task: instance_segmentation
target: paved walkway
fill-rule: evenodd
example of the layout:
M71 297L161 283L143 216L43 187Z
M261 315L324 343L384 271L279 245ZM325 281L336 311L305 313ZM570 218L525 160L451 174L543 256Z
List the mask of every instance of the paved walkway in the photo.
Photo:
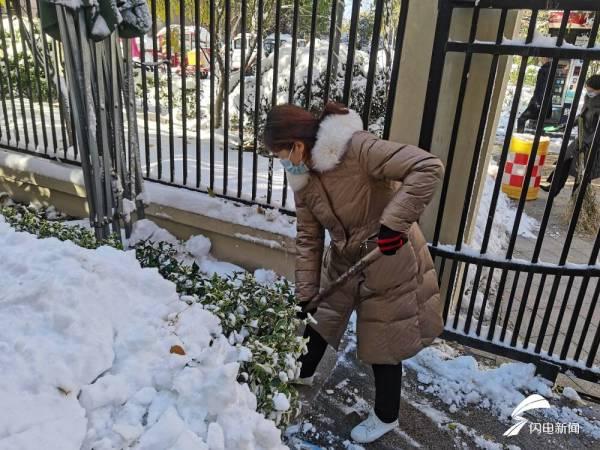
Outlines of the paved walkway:
M510 422L501 421L488 410L473 408L454 411L437 398L422 391L423 387L412 370L406 368L403 384L399 429L387 435L378 442L362 447L352 443L349 439L350 430L365 417L374 397L371 369L355 359L355 337L349 333L346 337L338 356L330 349L320 367L315 388L301 388L301 395L305 402L302 414L288 444L293 449L347 449L392 450L413 448L436 449L472 449L476 448L497 449L576 449L599 448L600 442L582 433L565 435L543 435L530 434L526 426L517 437L503 438L503 433L511 426ZM581 408L581 414L591 418L600 419L600 405L589 403ZM453 345L459 352L474 355L481 364L491 365L495 363L459 345ZM561 406L560 402L552 400L552 406ZM562 405L574 407L568 403L562 399Z

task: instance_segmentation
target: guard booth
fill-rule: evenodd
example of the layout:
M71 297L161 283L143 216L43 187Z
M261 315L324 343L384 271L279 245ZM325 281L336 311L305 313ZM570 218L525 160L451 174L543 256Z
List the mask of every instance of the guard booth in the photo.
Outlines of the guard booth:
M559 61L552 92L552 106L551 115L546 119L545 124L559 126L566 123L571 109L573 106L573 101L583 62L580 60L570 60L565 59ZM565 33L564 39L567 43L583 47L587 46L592 27L594 14L590 12L577 12L575 11L570 13L567 29ZM558 36L563 16L563 11L550 11L548 20L549 34L554 37Z

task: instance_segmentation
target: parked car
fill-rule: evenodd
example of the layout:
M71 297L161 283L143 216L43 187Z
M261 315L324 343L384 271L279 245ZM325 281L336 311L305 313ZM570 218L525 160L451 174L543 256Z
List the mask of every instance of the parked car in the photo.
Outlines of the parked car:
M170 61L171 67L180 70L185 67L187 74L194 74L198 65L200 74L202 78L207 78L209 73L210 63L210 33L205 28L192 26L186 26L183 28L184 36L185 56L182 58L181 33L181 26L177 24L172 24L170 28L171 59ZM157 59L168 59L167 42L167 28L163 27L157 33ZM196 35L198 32L199 52L196 51ZM199 61L196 60L197 53L199 53Z
M265 56L269 56L275 48L276 38L275 34L270 34L264 39L263 43L263 47ZM292 46L293 40L292 35L286 34L280 34L279 45L280 47L288 45ZM301 38L297 38L296 44L298 48L307 46L307 41Z
M239 70L242 64L241 60L242 40L243 34L239 34L235 36L231 43L231 70ZM247 71L252 67L256 58L256 49L250 50L254 47L256 40L256 35L252 33L246 33L245 36L246 42L245 49L245 53L246 59L250 55L249 63L248 64ZM249 54L252 50L252 54Z

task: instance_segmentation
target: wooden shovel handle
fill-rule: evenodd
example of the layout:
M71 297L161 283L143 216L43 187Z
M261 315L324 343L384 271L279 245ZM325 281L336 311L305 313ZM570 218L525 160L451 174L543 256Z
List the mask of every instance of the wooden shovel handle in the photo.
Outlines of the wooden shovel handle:
M338 289L350 279L359 274L366 268L382 256L380 249L376 247L347 270L325 288L313 297L307 304L304 309L305 311L309 311L318 307L322 300L330 295Z

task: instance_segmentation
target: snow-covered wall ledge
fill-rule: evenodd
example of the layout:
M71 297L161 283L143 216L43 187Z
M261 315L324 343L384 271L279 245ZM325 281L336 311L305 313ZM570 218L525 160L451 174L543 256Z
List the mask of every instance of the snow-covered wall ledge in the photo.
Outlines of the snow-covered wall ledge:
M274 211L215 198L201 193L146 181L146 198L150 203L146 210L146 216L182 240L201 233L212 241L212 253L216 258L239 265L249 270L269 268L293 281L295 250L294 246L295 228L295 219ZM7 192L18 201L27 202L36 201L43 204L52 204L58 209L74 217L86 218L88 214L82 172L79 167L6 150L0 148L0 192Z

